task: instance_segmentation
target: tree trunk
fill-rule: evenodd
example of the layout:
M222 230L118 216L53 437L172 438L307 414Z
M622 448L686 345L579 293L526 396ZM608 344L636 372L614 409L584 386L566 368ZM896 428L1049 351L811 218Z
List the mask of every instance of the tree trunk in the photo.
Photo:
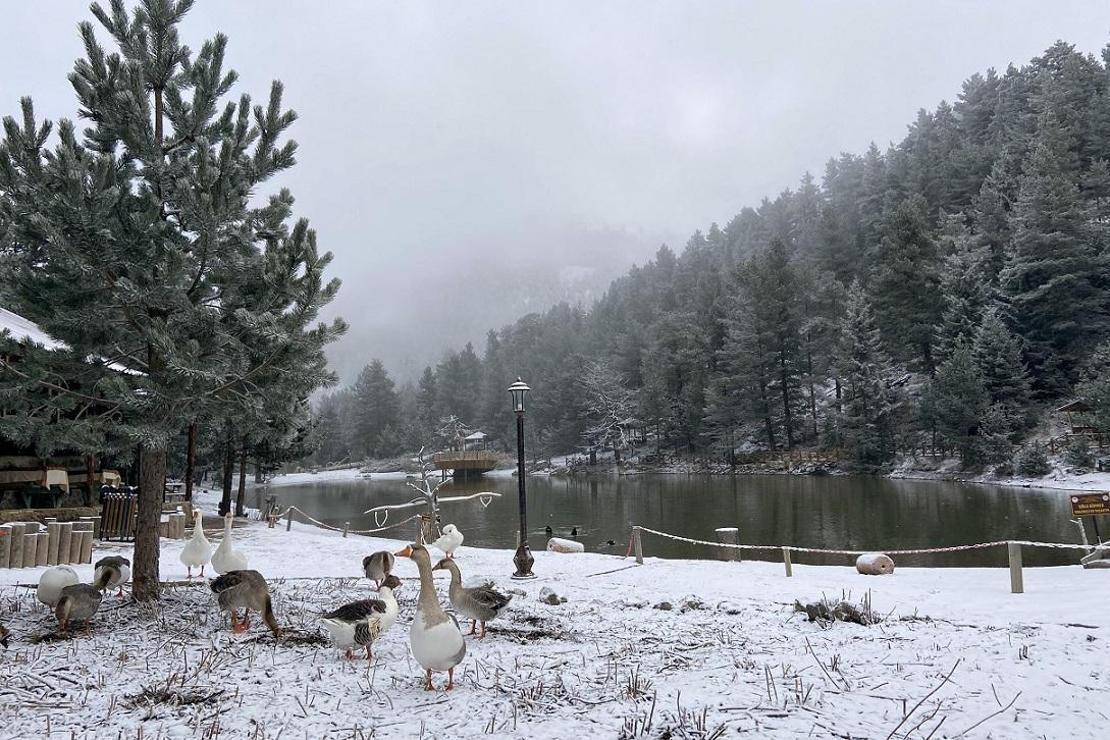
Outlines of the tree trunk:
M792 449L794 446L793 429L793 421L790 400L790 392L788 381L788 377L784 353L780 351L779 356L779 362L781 393L784 413L784 421L787 449Z
M236 516L241 517L246 516L245 507L245 491L247 460L247 446L246 439L244 436L240 453L240 457L238 486L236 502Z
M261 484L264 482L263 469L260 461L256 459L255 464L255 484Z
M614 456L614 460L616 465L620 465L622 461L621 460L621 453L619 447L614 446L613 449Z
M186 457L185 480L185 500L191 502L193 497L195 469L197 424L194 419L189 425L187 431L187 444Z
M86 456L85 460L86 476L85 499L85 505L90 507L95 499L95 490L96 490L94 478L95 474L95 457L91 454Z
M141 472L132 574L132 594L136 601L149 601L159 598L160 523L166 472L167 454L165 447L152 447L143 445L141 459Z
M222 477L222 495L220 504L218 509L218 513L221 517L230 512L232 504L231 499L234 460L235 456L232 444L231 431L229 426L225 433L224 455Z

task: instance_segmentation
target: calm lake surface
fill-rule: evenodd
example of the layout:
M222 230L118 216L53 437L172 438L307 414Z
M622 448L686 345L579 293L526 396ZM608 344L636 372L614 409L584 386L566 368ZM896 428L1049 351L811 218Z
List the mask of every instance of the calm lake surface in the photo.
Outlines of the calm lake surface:
M529 541L534 550L546 548L546 525L558 536L568 537L575 526L588 551L626 553L632 523L693 538L713 540L716 527L738 526L742 543L862 550L902 549L947 546L1008 539L1078 542L1078 532L1071 522L1067 493L1059 491L932 481L906 481L867 477L637 475L599 478L528 478ZM256 493L276 495L282 506L294 504L316 518L338 526L349 520L352 529L374 529L373 518L361 512L374 506L407 502L417 495L401 481L369 479L259 488ZM441 506L443 524L454 522L465 535L465 545L514 548L518 522L517 479L493 477L473 482L449 483L440 490L440 497L490 490L502 493L485 508L476 500ZM1007 563L1004 547L958 553L896 557L899 566L1002 566ZM716 559L715 549L644 535L645 556ZM1025 550L1025 565L1052 565L1078 562L1079 551ZM794 553L793 560L804 563L851 563L852 558ZM781 560L780 552L744 552L744 558ZM415 524L382 534L400 539L411 535ZM387 523L395 523L413 512L392 512Z

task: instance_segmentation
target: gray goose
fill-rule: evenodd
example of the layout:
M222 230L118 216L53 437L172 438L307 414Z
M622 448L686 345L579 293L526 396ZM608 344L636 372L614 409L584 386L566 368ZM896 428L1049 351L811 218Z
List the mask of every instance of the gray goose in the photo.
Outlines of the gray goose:
M9 630L5 628L3 624L0 624L0 646L2 646L6 649L8 646L8 641L10 634Z
M449 588L450 603L463 615L472 620L472 630L467 634L474 635L479 621L481 624L481 632L478 639L484 638L486 634L486 622L496 618L513 598L499 592L489 583L474 587L463 587L459 568L453 559L443 558L431 570L448 570L452 576Z
M131 572L129 559L119 556L110 556L98 560L94 567L94 573L93 586L103 591L118 587L118 597L123 597L122 585L130 579Z
M394 566L395 558L394 554L388 551L379 551L365 557L362 562L364 573L367 578L374 581L376 586L380 588L387 576L389 576Z
M230 613L232 631L236 633L245 632L250 626L249 610L253 609L262 613L264 621L276 638L282 635L272 609L272 603L264 577L259 572L252 570L238 570L226 573L213 580L210 585L212 591L216 594L220 609ZM237 610L241 608L245 611L242 621L238 619Z
M388 630L395 622L399 613L399 607L394 595L394 590L402 584L396 576L387 575L379 589L380 599L366 599L346 604L321 616L322 620L327 628L336 647L346 650L346 658L353 659L352 649L356 644L366 648L367 660L372 659L372 646L382 633Z
M96 613L101 605L103 595L100 589L88 584L73 584L62 589L57 603L55 607L55 615L58 621L60 629L65 632L71 622L82 622L87 624Z

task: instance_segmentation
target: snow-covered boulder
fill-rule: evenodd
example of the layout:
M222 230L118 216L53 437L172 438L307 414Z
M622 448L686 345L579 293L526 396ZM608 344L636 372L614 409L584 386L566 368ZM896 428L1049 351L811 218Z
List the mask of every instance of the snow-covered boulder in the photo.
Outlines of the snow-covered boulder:
M581 553L585 551L585 546L581 542L555 537L551 537L547 544L547 550L552 552L565 553Z
M559 605L566 602L568 598L558 595L552 588L544 586L539 593L539 600L543 603L551 605Z
M892 574L894 571L894 562L887 554L874 552L872 553L864 553L857 558L856 567L857 571L861 574L868 575L881 575Z

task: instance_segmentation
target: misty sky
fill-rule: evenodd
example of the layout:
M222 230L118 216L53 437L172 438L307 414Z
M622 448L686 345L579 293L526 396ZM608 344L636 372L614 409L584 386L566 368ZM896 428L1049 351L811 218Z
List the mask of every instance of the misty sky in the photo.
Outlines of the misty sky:
M278 182L294 190L298 215L309 216L345 285L331 311L349 319L352 332L331 355L347 379L375 355L403 378L438 358L444 342L461 343L560 297L595 296L605 281L650 256L663 240L679 250L689 234L795 184L807 168L819 177L828 156L901 139L917 110L954 97L970 73L1026 61L1060 38L1096 54L1110 39L1110 2L697 2L336 2L199 0L185 27L185 40L194 50L218 29L230 36L229 62L242 76L238 89L263 98L273 77L286 82L286 103L298 111L299 165ZM76 107L66 76L82 52L75 24L89 16L86 2L6 3L0 31L0 114L16 114L19 95L32 94L41 117L74 116Z

